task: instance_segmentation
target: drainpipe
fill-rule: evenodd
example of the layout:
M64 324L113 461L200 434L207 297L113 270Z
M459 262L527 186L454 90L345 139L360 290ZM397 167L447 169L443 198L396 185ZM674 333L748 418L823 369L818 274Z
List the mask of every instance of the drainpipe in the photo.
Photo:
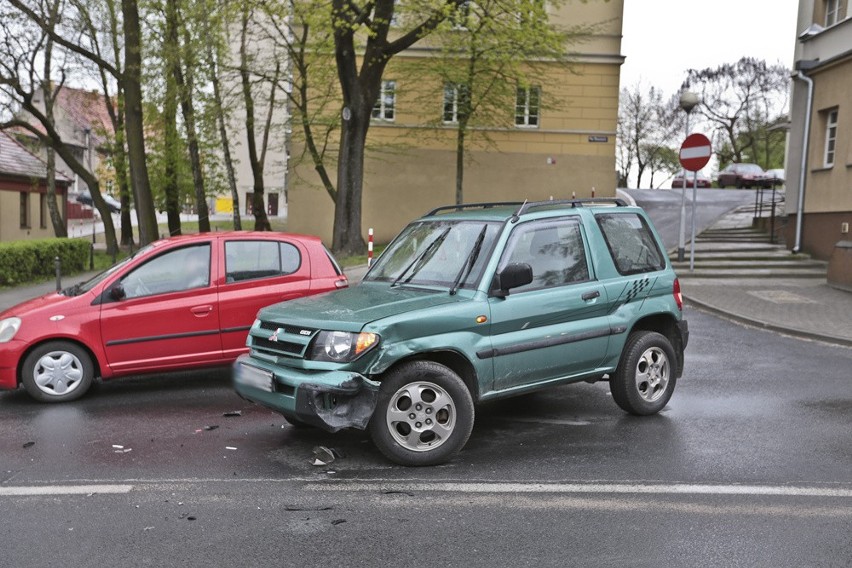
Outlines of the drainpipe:
M810 127L814 85L813 80L803 73L803 69L811 69L819 62L811 60L797 62L797 66L798 72L796 78L805 82L808 86L801 159L797 211L795 242L792 252L797 254L801 249L802 239L803 211L805 192L807 160L810 132Z

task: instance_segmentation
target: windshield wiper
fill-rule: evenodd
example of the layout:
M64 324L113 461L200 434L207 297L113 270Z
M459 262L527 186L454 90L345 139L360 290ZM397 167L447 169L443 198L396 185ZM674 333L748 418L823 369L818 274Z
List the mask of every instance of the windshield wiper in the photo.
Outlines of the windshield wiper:
M412 262L408 264L395 280L391 283L391 287L397 286L401 279L411 270L411 274L402 283L408 283L431 258L444 240L452 227L447 227L443 232L424 249L422 253L415 258Z
M463 279L467 278L475 263L479 255L487 229L487 225L484 225L477 238L472 250L455 279L449 293L450 295L454 295L457 293L459 286Z

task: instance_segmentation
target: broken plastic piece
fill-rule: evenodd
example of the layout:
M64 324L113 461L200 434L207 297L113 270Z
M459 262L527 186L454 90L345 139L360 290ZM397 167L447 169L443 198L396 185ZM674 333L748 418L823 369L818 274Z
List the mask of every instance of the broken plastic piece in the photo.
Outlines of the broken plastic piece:
M236 410L234 411L225 412L222 416L229 417L238 417L242 416L242 411L240 410Z
M322 466L327 465L331 463L335 460L335 456L334 452L330 449L324 446L317 446L313 448L314 458L313 465L318 466Z
M226 450L230 450L234 451L237 450L237 447L227 446L225 448Z
M34 441L30 441L23 444L23 448L28 448L34 445L35 443Z

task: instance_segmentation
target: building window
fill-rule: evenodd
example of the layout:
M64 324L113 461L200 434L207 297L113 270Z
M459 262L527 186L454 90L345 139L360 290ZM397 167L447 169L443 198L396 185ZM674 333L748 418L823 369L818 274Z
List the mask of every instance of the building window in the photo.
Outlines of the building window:
M380 95L374 106L371 118L384 121L393 121L395 117L395 97L396 81L382 81L382 83Z
M468 89L466 85L454 83L446 83L444 89L443 112L443 122L446 124L458 124L460 111L464 111L464 105L467 100Z
M825 136L825 152L824 167L832 167L835 159L835 154L837 130L838 110L835 109L828 112L827 116Z
M825 18L825 26L827 27L835 25L839 20L840 4L840 0L825 0L826 13Z
M517 94L515 116L515 122L516 126L525 127L539 127L540 97L541 92L540 87L535 86L533 87L518 87Z
M30 221L29 210L30 206L29 193L25 192L20 192L20 229L30 229Z
M47 194L39 194L39 225L42 230L47 228Z

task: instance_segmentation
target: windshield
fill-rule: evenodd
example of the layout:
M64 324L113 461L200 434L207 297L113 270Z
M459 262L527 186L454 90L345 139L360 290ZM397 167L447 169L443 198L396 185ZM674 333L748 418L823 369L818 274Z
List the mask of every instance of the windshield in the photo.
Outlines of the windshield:
M474 288L479 280L489 255L485 253L493 244L501 225L493 222L451 221L432 221L412 223L391 243L365 277L363 281L389 282L396 286L408 285L415 286L435 286L452 289Z

